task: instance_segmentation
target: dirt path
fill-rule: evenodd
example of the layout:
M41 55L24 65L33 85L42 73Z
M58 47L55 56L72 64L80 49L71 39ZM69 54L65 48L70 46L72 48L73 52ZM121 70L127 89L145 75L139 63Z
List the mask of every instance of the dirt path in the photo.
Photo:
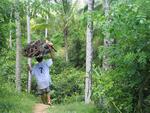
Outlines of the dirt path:
M42 103L38 103L34 106L33 111L33 113L47 113L46 110L48 109L49 105L41 104Z

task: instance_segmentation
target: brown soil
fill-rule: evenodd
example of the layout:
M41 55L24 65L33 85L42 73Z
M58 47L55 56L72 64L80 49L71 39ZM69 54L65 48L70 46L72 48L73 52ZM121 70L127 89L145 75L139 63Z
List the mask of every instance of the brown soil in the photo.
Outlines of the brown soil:
M34 106L33 111L33 113L47 113L46 110L48 109L49 105L41 104L42 103L38 103Z

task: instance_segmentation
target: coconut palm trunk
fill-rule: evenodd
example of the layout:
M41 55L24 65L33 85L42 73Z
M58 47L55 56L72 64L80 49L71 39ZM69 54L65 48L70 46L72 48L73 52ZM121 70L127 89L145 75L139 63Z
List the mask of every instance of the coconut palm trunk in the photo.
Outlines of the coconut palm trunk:
M21 32L20 23L19 10L18 12L19 6L19 0L15 0L16 8L15 16L16 18L16 81L15 79L16 84L16 88L19 93L21 92Z
M45 37L47 40L48 34L48 28L46 26L45 31ZM46 24L48 24L48 19L49 19L47 15L46 17Z
M68 52L68 35L69 29L67 23L67 21L65 20L63 20L63 26L64 24L63 29L64 40L65 52L65 61L68 62L69 61ZM69 4L70 6L69 1L70 0L62 0L63 9L64 17L68 15L66 14L68 14L70 9L69 8Z
M12 26L11 28L12 20L12 7L11 10L9 23L10 24L9 27L10 25L9 30L10 28L9 33L9 48L12 48L12 28L11 30Z
M92 17L92 13L94 5L94 0L88 0L88 10L89 14L87 24L87 29L86 44L86 71L85 86L85 102L86 104L90 103L91 99L92 89L92 67L93 51L92 43L93 35L93 23L91 15Z
M104 12L106 18L106 22L109 23L110 21L109 16L110 18L109 14L110 6L109 0L103 0L103 4ZM114 41L111 37L110 39L110 34L107 30L104 35L105 35L104 40L104 47L107 48L112 45L112 44ZM103 57L103 69L106 70L110 69L111 67L110 63L109 62L109 57L108 53L105 53ZM108 26L110 24L107 24L107 28Z
M31 41L31 34L30 31L31 33L30 26L30 16L29 9L30 11L29 6L29 0L26 2L28 2L27 7L27 43L30 43ZM31 90L31 74L29 70L28 72L28 81L27 90L29 94ZM31 68L31 58L28 58L28 64Z
M68 38L68 27L67 26L65 27L63 33L64 31L64 38L65 50L65 61L68 62L69 61L68 56L68 40L67 42Z
M103 0L103 4L104 14L106 18L107 29L109 29L110 16L109 15L110 5L110 1L108 0ZM109 55L107 52L105 52L103 57L103 61L102 68L106 71L110 69L111 69L111 64L109 62L109 58L110 60ZM108 30L106 32L105 30L104 39L104 46L105 48L109 48L112 44L114 42L112 38L110 38L110 34ZM106 107L105 104L106 102L107 104L107 100L105 96L104 95L100 97L99 101L99 105L102 107Z

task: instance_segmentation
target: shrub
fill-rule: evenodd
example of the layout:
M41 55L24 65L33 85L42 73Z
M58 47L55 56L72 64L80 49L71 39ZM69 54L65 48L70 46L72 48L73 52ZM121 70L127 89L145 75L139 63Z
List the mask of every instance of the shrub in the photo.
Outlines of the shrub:
M53 75L52 78L53 85L52 86L52 92L51 90L53 102L58 103L65 102L69 102L70 99L75 100L77 101L82 99L83 92L84 86L84 72L81 71L74 68L71 68L69 67L67 68L61 73L57 75Z
M113 37L115 39L116 43L112 45L108 48L101 46L99 50L100 51L99 56L101 59L107 51L109 58L109 64L112 64L112 68L108 71L105 71L100 68L96 67L95 70L95 84L94 91L95 89L94 98L99 101L102 96L104 100L103 103L107 112L107 110L112 113L121 112L125 113L142 112L146 113L150 108L149 105L149 97L150 85L149 83L150 79L149 75L150 69L150 64L149 60L150 56L149 50L150 42L149 37L150 35L149 30L150 22L150 18L149 14L150 12L149 8L150 2L149 0L135 0L133 1L119 1L114 5L112 5L111 12L111 21L109 24L109 28L107 28L107 31L110 32L110 37ZM101 24L105 31L108 24L104 19L104 24Z
M0 113L30 113L32 112L32 108L35 103L35 100L33 96L25 94L25 93L18 94L15 90L15 88L13 86L15 85L11 84L10 84L2 82L2 80L4 79L0 78L0 83L1 81L0 88Z

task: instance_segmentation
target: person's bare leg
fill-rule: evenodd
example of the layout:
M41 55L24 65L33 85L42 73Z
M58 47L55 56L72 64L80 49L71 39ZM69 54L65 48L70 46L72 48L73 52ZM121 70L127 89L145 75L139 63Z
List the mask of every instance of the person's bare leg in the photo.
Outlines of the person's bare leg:
M41 99L44 105L46 102L44 96L45 95L41 95Z
M47 96L45 92L43 95L43 99L45 103L43 104L47 104Z
M51 94L47 93L47 102L50 106L51 104L51 100L50 95Z

